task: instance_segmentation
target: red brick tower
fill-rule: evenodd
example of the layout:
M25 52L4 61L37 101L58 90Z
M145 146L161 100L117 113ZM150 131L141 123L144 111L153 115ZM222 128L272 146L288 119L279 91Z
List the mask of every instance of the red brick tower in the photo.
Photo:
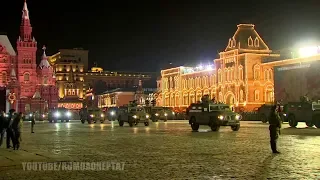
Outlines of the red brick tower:
M20 29L20 35L17 41L17 54L18 52L17 59L17 78L20 85L21 89L20 98L29 98L33 96L36 90L37 75L36 66L36 59L37 43L32 35L32 27L30 23L29 12L27 6L26 0L25 0L22 13L22 19Z

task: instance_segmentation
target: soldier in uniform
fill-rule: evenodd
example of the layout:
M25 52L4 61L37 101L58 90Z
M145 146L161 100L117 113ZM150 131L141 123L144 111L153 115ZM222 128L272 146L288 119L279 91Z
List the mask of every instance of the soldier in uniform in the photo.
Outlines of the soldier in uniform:
M269 125L270 137L270 142L271 148L273 153L280 153L277 149L277 140L279 136L280 132L281 124L281 119L278 112L277 105L273 105L275 106L272 106L269 118L269 122L270 126Z

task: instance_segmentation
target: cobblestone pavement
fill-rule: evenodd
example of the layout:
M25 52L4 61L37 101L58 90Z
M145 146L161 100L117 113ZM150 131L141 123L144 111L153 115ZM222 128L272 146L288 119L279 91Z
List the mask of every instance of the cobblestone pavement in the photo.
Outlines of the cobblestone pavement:
M18 152L0 147L0 179L80 179L202 179L313 179L320 179L320 129L312 128L305 128L305 123L299 123L298 128L288 128L288 124L284 124L279 141L279 149L282 153L278 155L272 155L269 145L268 125L260 122L241 122L241 127L238 132L234 132L228 127L221 128L219 132L211 132L207 126L200 126L199 132L192 132L187 121L176 121L151 123L149 127L140 124L136 127L129 127L126 123L124 127L119 127L117 122L90 125L82 124L78 121L73 122L52 124L45 122L38 122L35 126L35 134L30 134L30 122L24 122L21 148ZM113 161L125 163L123 171L110 170L106 171L24 171L21 163L28 161L54 162L69 161L85 161L89 162L100 161Z

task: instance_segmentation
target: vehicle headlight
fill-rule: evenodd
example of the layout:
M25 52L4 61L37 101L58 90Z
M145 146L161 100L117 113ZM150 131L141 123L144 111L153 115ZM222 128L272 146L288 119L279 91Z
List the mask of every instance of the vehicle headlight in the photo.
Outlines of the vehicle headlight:
M9 115L7 114L5 114L5 117L9 117Z
M164 116L167 116L169 114L165 113Z
M45 115L45 114L43 114L42 116L44 119Z
M69 117L71 116L71 112L67 112L66 114L68 118Z
M224 118L224 116L220 115L219 114L218 119L223 120Z
M32 117L32 114L29 114L30 117Z
M156 112L155 116L159 116L158 112L157 114Z
M104 114L101 114L102 119L104 116Z
M147 115L146 114L146 118L149 118L151 116Z
M60 117L60 112L57 112L53 115L55 115L55 117Z
M240 115L236 115L235 118L236 120L240 120L241 118L241 116Z
M288 116L285 114L283 114L283 116Z
M135 115L133 115L133 118L136 119L138 117Z
M172 112L172 115L175 115L175 112Z
M112 110L110 113L111 116L114 116L115 114L114 110L113 112Z
M93 118L95 116L92 114L89 116Z

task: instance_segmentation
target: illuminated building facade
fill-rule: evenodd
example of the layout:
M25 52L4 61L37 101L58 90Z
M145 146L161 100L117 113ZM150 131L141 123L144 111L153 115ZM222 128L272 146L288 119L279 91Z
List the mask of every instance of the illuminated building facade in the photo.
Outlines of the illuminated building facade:
M84 74L85 87L88 89L90 87L94 89L95 93L100 94L105 91L108 90L112 90L118 88L127 88L138 87L140 79L143 83L145 87L149 87L151 88L155 87L156 83L156 73L140 72L134 72L108 71L104 71L102 68L98 67L92 67L90 71Z
M32 35L32 26L31 26L29 13L26 2L25 0L23 8L22 19L20 27L20 34L17 40L17 54L6 36L2 35L0 37L0 63L1 79L0 86L5 87L7 96L6 111L12 108L20 112L43 111L48 108L54 107L56 106L57 96L55 85L55 79L52 67L48 64L47 58L44 51L40 66L37 66L36 61L37 42Z
M98 105L99 108L112 107L117 107L129 104L130 101L136 100L137 104L142 105L146 105L146 103L147 99L148 100L150 104L151 102L154 98L154 94L156 90L156 88L143 88L142 86L142 82L140 79L138 87L124 88L118 88L111 90L106 91L99 95L97 95Z
M232 38L230 38L227 46L224 51L219 53L219 58L214 60L212 64L204 67L200 66L196 68L188 67L179 67L167 69L161 71L161 81L158 82L159 92L157 99L157 104L161 106L180 107L186 107L191 103L201 101L201 97L206 94L218 101L233 105L241 109L251 110L262 105L266 102L274 102L273 65L262 63L266 59L279 58L280 54L274 54L259 35L252 24L240 24Z

